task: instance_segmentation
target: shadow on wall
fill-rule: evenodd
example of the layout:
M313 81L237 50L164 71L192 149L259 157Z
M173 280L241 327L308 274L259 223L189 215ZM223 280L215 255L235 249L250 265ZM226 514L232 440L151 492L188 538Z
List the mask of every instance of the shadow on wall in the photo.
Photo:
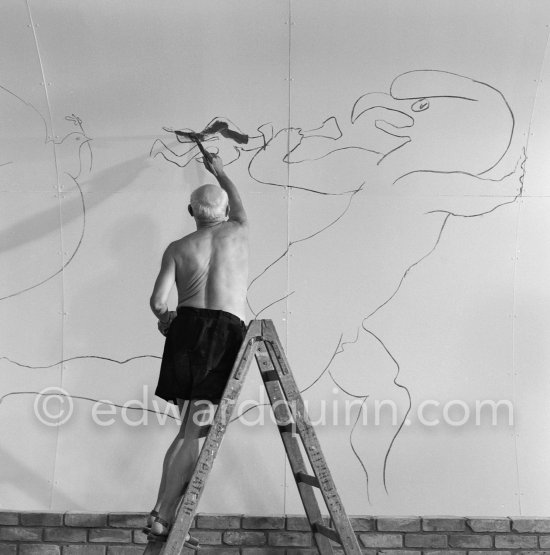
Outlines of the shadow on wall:
M59 207L57 203L37 214L33 214L23 218L5 229L5 234L0 248L0 252L18 248L26 243L59 231ZM140 156L95 173L92 178L81 180L81 187L85 187L92 191L101 183L102 189L112 194L120 191L133 181L148 167L147 158ZM82 205L80 197L74 196L63 201L64 222L69 223L78 217L82 216ZM86 195L86 210L93 208L105 200L106 196Z
M71 311L78 320L73 330L76 338L91 352L95 352L94 347L104 352L119 353L122 358L126 358L125 353L134 352L139 342L134 334L128 330L128 315L145 314L150 315L148 303L155 277L143 269L149 268L151 259L160 261L162 253L159 249L160 223L143 214L135 215L129 214L120 218L106 227L102 236L96 239L96 245L89 248L88 257L93 259L93 247L100 249L103 260L100 273L92 280L81 281L77 286L77 291L71 302ZM106 311L115 311L124 328L115 330L116 338L112 338L114 330L110 325L104 326ZM150 328L144 328L142 333L149 335L155 324L151 314ZM88 329L95 329L99 331L91 339ZM114 351L106 349L103 345L111 345Z
M2 232L3 239L0 248L0 259L5 272L4 279L5 284L0 290L0 301L20 294L43 284L57 275L70 264L84 242L88 225L87 218L90 212L116 194L133 184L143 172L151 168L148 156L144 153L138 156L96 172L91 176L77 179L67 173L61 175L61 182L63 189L61 205L54 194L30 194L26 197L30 202L28 207L14 208L13 212L17 213L14 223L6 222ZM59 235L61 227L63 231L64 264L60 259L60 242ZM48 203L41 207L45 197ZM188 181L183 175L182 182ZM138 152L145 152L140 147Z

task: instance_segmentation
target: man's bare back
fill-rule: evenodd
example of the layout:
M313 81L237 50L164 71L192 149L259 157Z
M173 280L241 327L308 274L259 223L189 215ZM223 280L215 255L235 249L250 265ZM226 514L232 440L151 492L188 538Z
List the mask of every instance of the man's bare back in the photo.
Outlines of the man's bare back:
M244 321L248 273L248 240L246 227L232 221L228 221L200 229L173 243L169 246L170 254L174 259L176 270L176 284L178 292L178 306L187 306L225 311L234 314Z
M236 187L225 173L221 159L213 155L211 164L220 186L206 185L198 189L193 193L189 211L194 218L197 226L196 231L170 244L164 253L160 272L156 281L150 303L153 311L159 319L159 330L164 331L163 326L168 326L175 313L168 311L167 302L171 288L176 285L178 292L178 307L183 306L219 310L234 314L244 321L248 273L248 226L246 214ZM219 215L209 216L200 212L202 206L217 206L224 203L221 194L226 194L228 213Z

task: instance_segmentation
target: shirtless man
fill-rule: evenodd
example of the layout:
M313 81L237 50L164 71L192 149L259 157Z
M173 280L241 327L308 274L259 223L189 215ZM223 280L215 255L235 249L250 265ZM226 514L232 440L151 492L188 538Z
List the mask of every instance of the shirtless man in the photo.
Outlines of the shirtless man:
M199 438L205 435L206 427L201 417L205 415L208 402L218 404L245 334L245 307L248 273L248 227L246 214L238 191L224 171L222 159L212 154L210 164L204 164L217 178L219 185L206 184L193 191L188 209L196 224L196 231L170 244L163 255L161 268L150 300L151 308L159 320L158 328L166 337L159 379L155 394L168 401L178 404L182 415L182 423L178 434L166 453L157 502L148 520L148 531L157 536L167 535L179 501L191 476L199 454ZM168 296L175 283L178 293L177 311L170 312L167 305Z

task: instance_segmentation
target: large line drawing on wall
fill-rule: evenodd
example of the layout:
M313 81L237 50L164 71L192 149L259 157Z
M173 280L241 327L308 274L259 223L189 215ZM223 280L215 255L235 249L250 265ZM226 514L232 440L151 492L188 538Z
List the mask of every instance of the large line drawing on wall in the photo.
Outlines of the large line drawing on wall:
M314 234L290 239L286 249L250 281L249 307L254 315L264 315L266 310L287 298L299 307L292 313L298 327L307 325L307 319L321 322L326 308L320 299L310 298L297 288L265 305L256 305L253 300L255 290L270 290L269 273L274 266L287 260L290 253L307 269L305 280L324 280L323 262L308 255L309 243L320 236L331 249L327 256L335 268L349 269L341 253L349 254L342 244L349 237L373 237L375 230L368 226L369 198L385 199L390 221L392 206L400 206L400 198L415 199L409 232L413 234L420 218L430 222L430 239L422 244L409 243L410 259L394 270L394 281L378 288L375 296L350 295L339 308L343 314L353 314L355 324L346 329L344 322L333 324L332 352L325 351L315 359L320 371L302 391L310 390L326 373L342 392L364 401L369 397L368 387L357 386L356 374L332 370L334 361L345 357L346 347L369 341L386 355L395 372L387 376L394 395L401 396L402 416L396 430L389 436L379 464L372 464L368 437L358 425L362 406L349 433L349 446L365 474L367 499L370 480L379 480L388 494L387 468L392 448L405 423L412 405L409 389L399 378L400 366L383 339L369 326L374 316L395 298L410 272L435 252L451 219L480 217L515 201L522 193L526 153L516 153L513 168L503 166L511 144L515 125L513 112L503 94L490 84L451 72L436 70L416 70L397 75L388 92L367 93L358 98L352 107L350 121L339 121L334 115L326 118L317 132L294 127L273 131L272 124L261 124L248 150L254 151L248 167L251 178L265 186L286 187L290 170L289 189L296 194L319 194L327 196L349 195L348 206ZM351 151L361 151L364 165L362 183L339 182L330 172L319 170L313 175L325 177L326 181L311 179L312 166ZM172 163L202 161L196 147L187 147L184 154L178 155L157 141L151 151L152 156L160 154ZM206 148L216 153L245 150L217 136ZM355 248L359 266L373 265L373 260ZM348 281L343 271L335 281L345 286ZM336 293L329 277L323 290ZM365 288L373 288L372 280Z
M290 174L289 190L302 211L311 197L322 198L329 208L326 223L305 233L298 225L283 252L273 253L273 260L250 280L249 305L254 317L269 317L270 308L287 300L298 328L311 320L324 323L323 347L316 350L309 373L303 377L302 392L307 392L329 380L345 394L361 402L355 418L347 430L347 448L365 478L366 497L370 500L370 487L375 481L391 494L387 473L392 451L411 408L411 396L407 384L400 379L400 365L387 340L376 332L374 317L395 299L410 273L437 250L453 218L478 218L514 201L521 195L526 154L509 152L515 126L514 115L503 94L491 85L457 74L434 70L406 71L394 79L388 92L364 93L351 107L351 116L347 119L331 115L322 118L318 127L306 130L294 126L276 130L272 123L261 123L244 144L215 133L204 147L220 155L228 164L245 165L251 178L261 186L285 188ZM84 236L86 208L78 179L91 169L91 148L81 120L72 114L67 120L79 128L55 142L58 153L72 141L79 145L61 156L57 174L81 201L78 214L72 217L82 224L62 265L32 280L24 288L0 293L0 301L41 285L64 270L78 252ZM383 453L373 454L368 430L359 423L366 400L374 394L368 385L374 373L388 398L397 398L402 417L397 427L386 434ZM148 155L182 167L202 160L195 145L167 141L164 137L155 140ZM290 290L266 300L265 291L280 291L282 284L274 284L276 265L286 263L292 255ZM371 353L387 361L383 369L360 368L344 371L346 358L367 360ZM19 234L20 226L13 223L7 251L22 247L26 240L31 246L33 237ZM358 163L351 181L338 179L338 166L349 163L350 156L357 156ZM306 293L305 282L316 279L329 298L327 303ZM93 358L105 363L123 364L136 358L159 356L146 354L124 360L90 354L70 359ZM327 263L314 255L322 243L338 277L334 278L322 270ZM22 165L11 159L0 159L0 171L19 171ZM16 366L39 369L64 363L28 365L3 356L4 360ZM33 111L36 128L45 124L38 111L18 97L24 109ZM350 248L358 266L367 268L351 276L349 270ZM391 280L377 281L381 266L386 264ZM222 120L231 128L244 134L230 119L215 117L208 124ZM392 245L402 257L390 261ZM324 319L327 309L335 316L328 322ZM354 295L341 295L339 291L353 291Z

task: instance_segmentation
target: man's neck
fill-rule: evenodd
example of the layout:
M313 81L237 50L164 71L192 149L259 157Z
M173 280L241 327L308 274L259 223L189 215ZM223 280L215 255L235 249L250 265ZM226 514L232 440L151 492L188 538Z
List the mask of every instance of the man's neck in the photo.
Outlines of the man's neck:
M213 221L209 222L201 221L196 221L196 225L197 229L198 230L209 228L212 228L220 225L225 220L220 220L222 221Z

